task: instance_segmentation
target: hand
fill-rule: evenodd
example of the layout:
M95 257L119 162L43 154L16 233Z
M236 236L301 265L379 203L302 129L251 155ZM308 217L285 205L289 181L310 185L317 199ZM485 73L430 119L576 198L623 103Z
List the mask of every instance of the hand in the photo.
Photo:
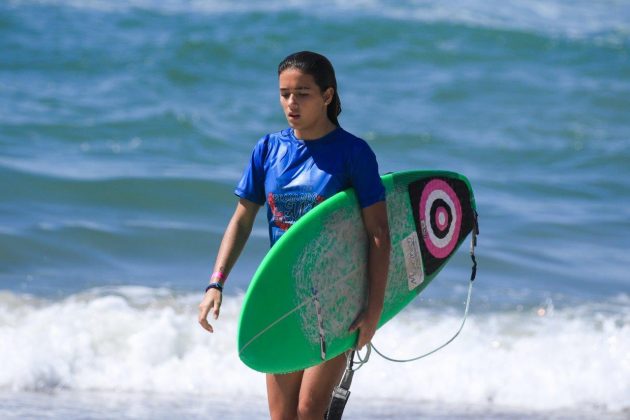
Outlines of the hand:
M375 334L380 316L380 310L375 316L372 311L362 310L349 328L350 333L359 329L359 334L356 346L356 350L361 350L365 345L369 343Z
M202 301L199 306L199 310L198 321L201 326L206 330L212 333L213 332L213 328L210 324L207 319L209 312L212 311L214 320L218 319L221 304L222 300L222 292L215 288L211 288L206 292Z

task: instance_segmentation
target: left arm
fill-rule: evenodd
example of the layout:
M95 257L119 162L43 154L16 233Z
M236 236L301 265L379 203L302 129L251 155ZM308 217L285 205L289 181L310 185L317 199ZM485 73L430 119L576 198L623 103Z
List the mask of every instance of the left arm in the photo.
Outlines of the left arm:
M382 312L389 265L391 243L389 233L386 202L381 201L362 209L362 218L368 237L368 294L367 305L350 327L350 332L359 329L359 336L356 348L360 349L370 342L375 333Z

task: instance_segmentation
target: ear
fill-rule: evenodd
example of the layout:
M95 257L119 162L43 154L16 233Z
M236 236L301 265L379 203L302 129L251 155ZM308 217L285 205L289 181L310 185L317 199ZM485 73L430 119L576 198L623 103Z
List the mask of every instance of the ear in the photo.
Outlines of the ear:
M328 105L331 103L334 96L334 88L332 87L330 87L326 89L323 94L323 98L326 105Z

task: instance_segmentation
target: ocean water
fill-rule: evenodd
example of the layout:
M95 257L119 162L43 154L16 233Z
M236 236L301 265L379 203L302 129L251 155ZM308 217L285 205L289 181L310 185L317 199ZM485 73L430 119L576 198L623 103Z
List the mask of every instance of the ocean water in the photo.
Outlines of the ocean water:
M377 154L381 172L423 168L455 170L468 176L475 190L481 229L477 251L479 266L469 318L461 335L442 351L412 364L394 364L374 355L356 375L345 416L350 419L522 419L629 418L630 402L630 1L482 0L442 2L433 0L270 1L157 1L8 0L0 3L0 393L0 418L267 418L264 378L238 361L235 336L240 303L249 280L269 246L262 215L228 284L221 315L211 336L196 325L196 311L224 229L237 201L232 193L257 138L287 126L278 104L276 65L286 54L307 48L326 54L336 66L343 109L340 121L346 129L366 139ZM391 356L403 358L423 353L446 341L458 328L463 312L470 262L465 245L423 295L376 334L374 345Z

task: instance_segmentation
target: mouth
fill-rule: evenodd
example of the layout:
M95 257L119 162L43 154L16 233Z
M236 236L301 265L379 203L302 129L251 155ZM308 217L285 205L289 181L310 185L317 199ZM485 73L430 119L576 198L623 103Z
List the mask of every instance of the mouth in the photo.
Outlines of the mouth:
M300 115L301 114L295 113L290 113L287 115L288 119L293 119L291 120L299 119Z

